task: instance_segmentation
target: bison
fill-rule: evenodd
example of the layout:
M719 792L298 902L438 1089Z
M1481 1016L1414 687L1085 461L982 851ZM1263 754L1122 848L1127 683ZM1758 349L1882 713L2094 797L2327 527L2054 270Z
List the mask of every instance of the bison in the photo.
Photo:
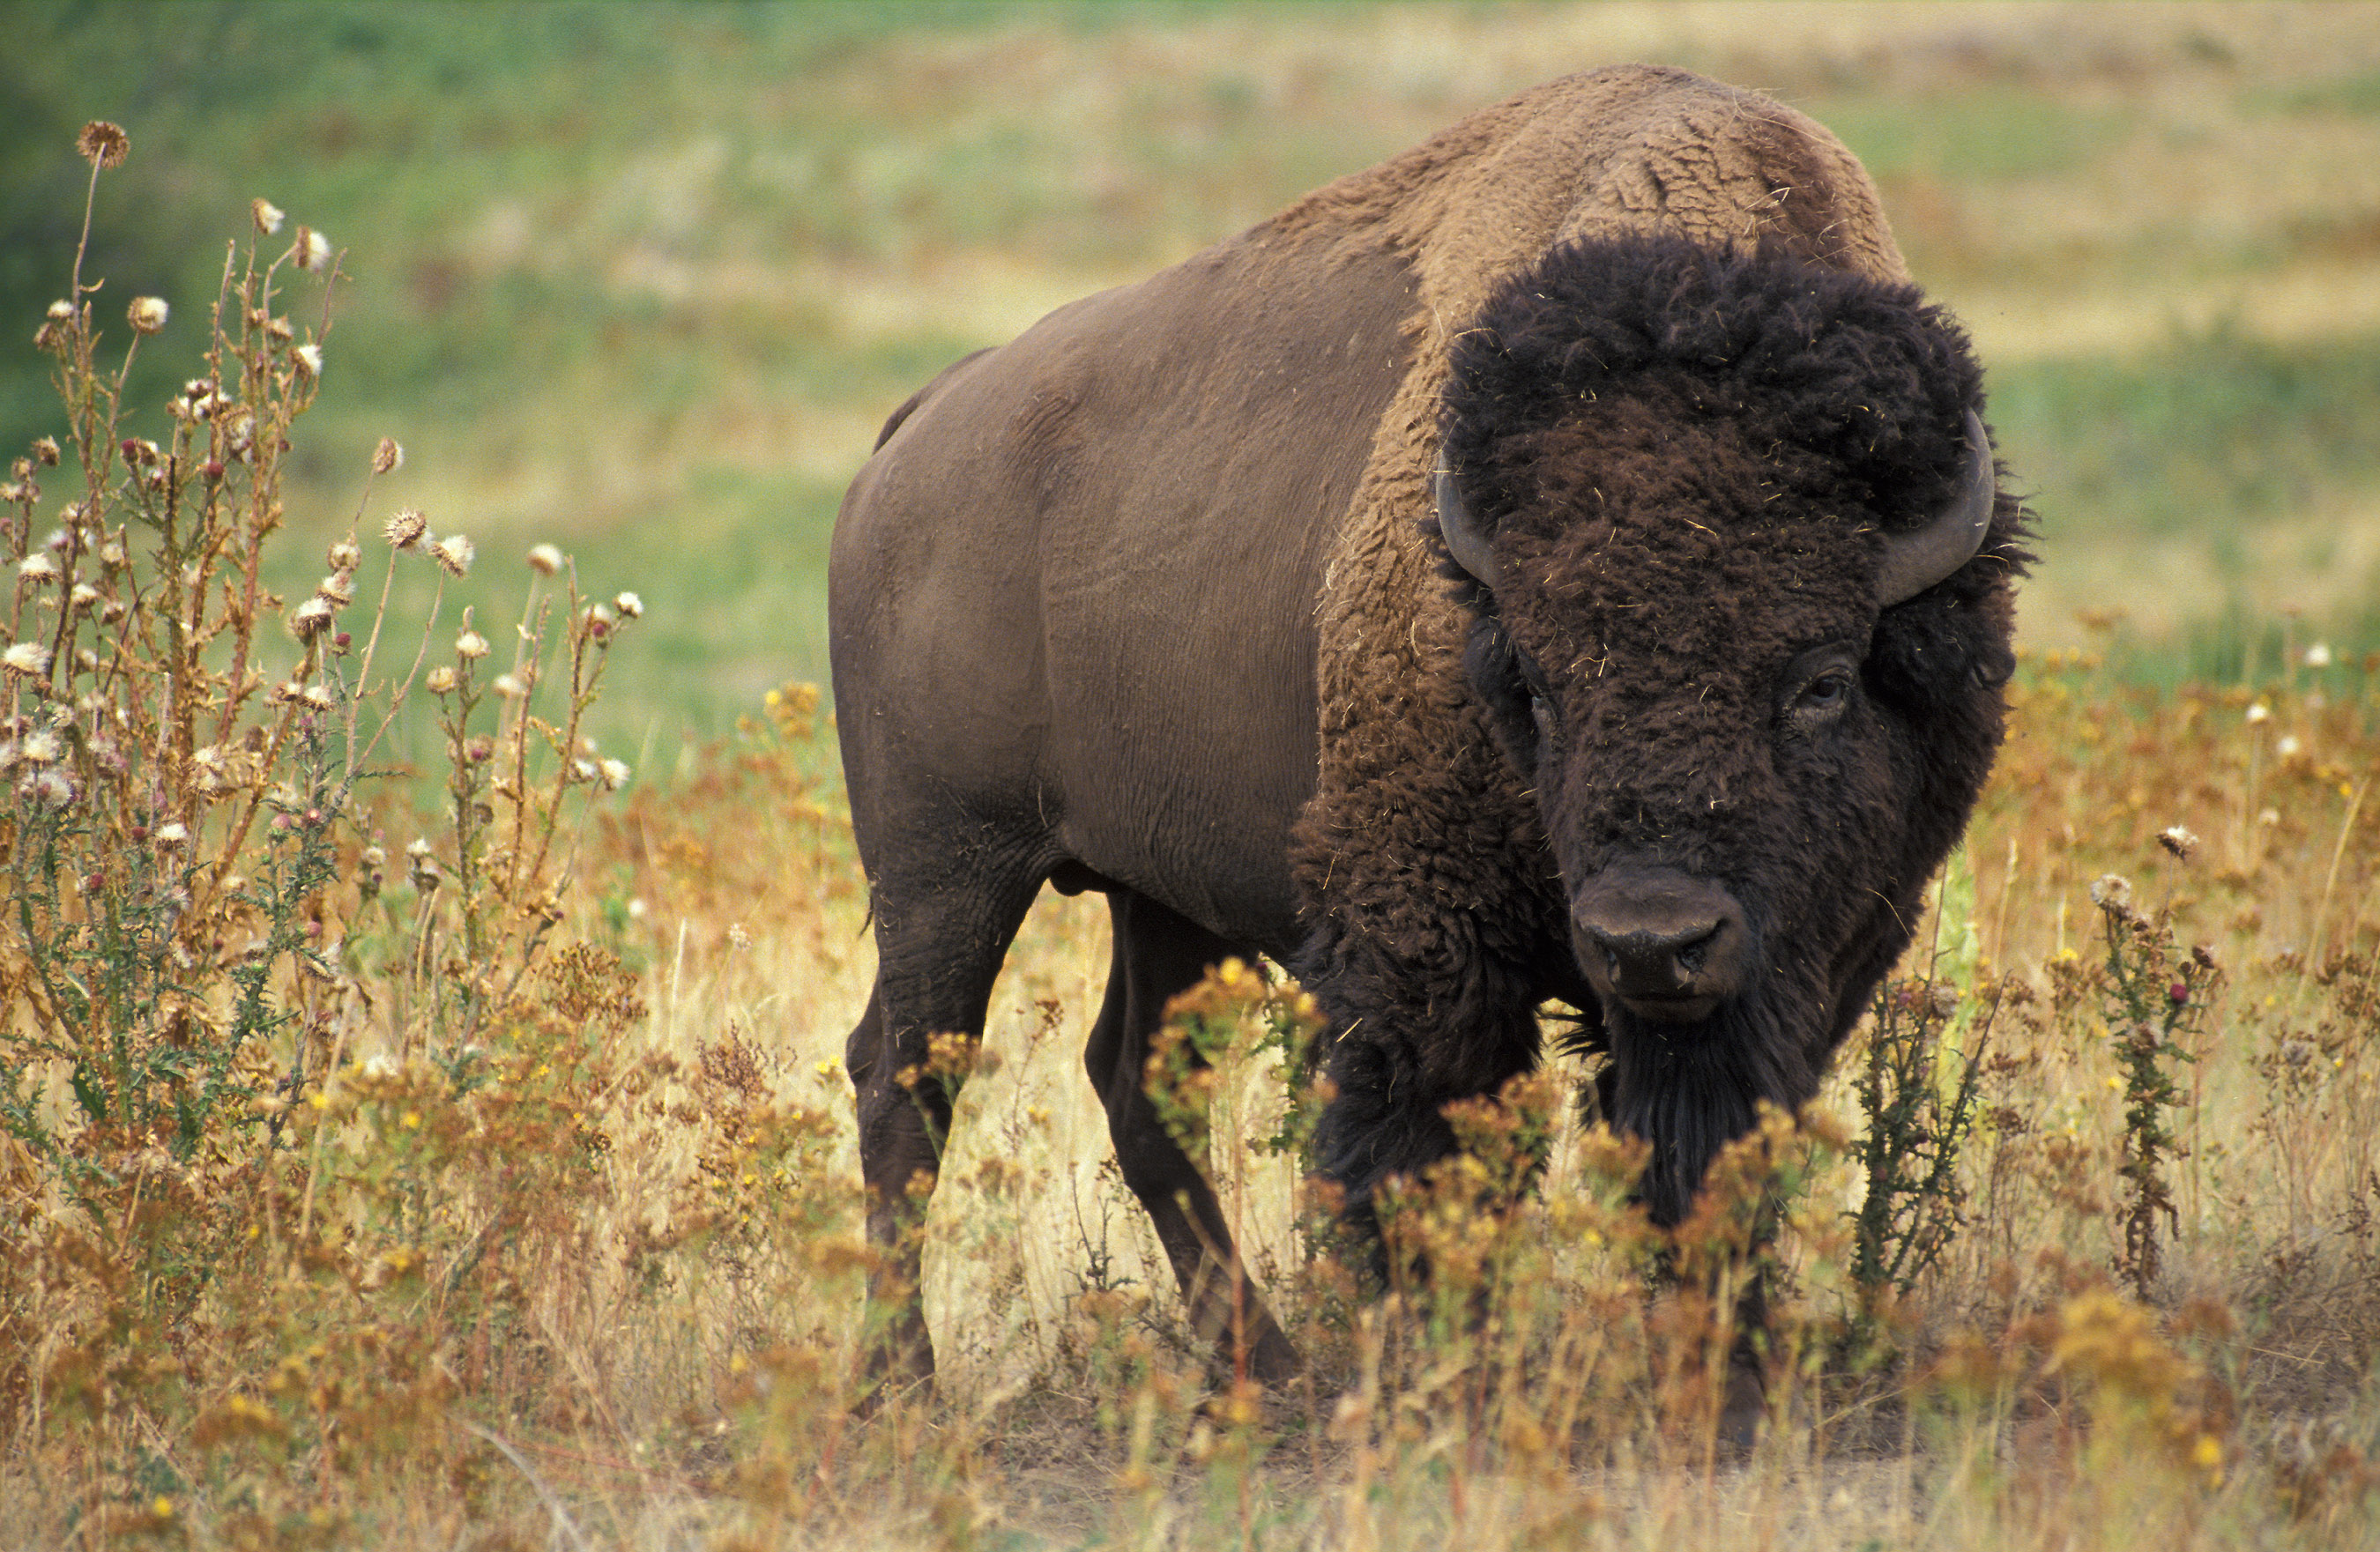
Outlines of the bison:
M1912 930L1925 884L1961 833L2000 740L2023 514L1998 487L1977 366L1959 328L1912 287L1864 170L1821 126L1767 99L1669 68L1629 67L1572 76L1511 99L1149 279L1062 307L1010 344L955 363L893 413L845 498L832 545L830 622L841 744L880 965L848 1049L873 1239L877 1372L930 1375L912 1237L951 1117L947 1096L919 1075L934 1034L978 1037L1002 955L1040 887L1104 892L1113 920L1112 968L1086 1055L1125 1180L1150 1214L1202 1333L1239 1340L1260 1377L1292 1372L1296 1355L1239 1269L1211 1189L1159 1123L1142 1080L1166 1002L1225 956L1271 955L1318 1000L1335 1091L1318 1142L1359 1231L1378 1188L1453 1149L1445 1105L1495 1089L1541 1059L1540 1005L1559 998L1581 1012L1608 1115L1651 1146L1642 1193L1657 1222L1679 1220L1717 1148L1752 1125L1760 1103L1800 1107Z

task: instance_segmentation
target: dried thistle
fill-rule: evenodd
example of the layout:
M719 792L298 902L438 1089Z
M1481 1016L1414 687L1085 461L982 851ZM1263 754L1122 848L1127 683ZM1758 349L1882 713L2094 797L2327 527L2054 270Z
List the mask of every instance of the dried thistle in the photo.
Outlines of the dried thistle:
M326 235L319 230L301 226L298 231L294 251L300 266L310 273L327 273L333 258L332 243Z
M110 121L96 119L87 123L79 132L77 141L78 152L96 168L103 169L121 165L128 154L129 137L121 127Z
M164 299L153 297L140 297L133 299L128 310L128 321L136 333L141 334L154 334L162 332L170 315L169 306Z
M385 538L392 547L400 552L411 551L425 539L429 530L426 515L417 509L407 507L400 509L386 521L383 530Z

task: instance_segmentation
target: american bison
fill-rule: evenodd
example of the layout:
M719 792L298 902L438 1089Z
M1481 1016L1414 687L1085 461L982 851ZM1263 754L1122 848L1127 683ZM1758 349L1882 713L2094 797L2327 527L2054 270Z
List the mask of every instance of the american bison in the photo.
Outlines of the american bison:
M1152 278L1062 307L1012 343L954 364L893 414L845 499L832 545L830 612L838 717L856 838L871 886L880 974L848 1047L878 1269L876 1362L896 1374L932 1369L904 1227L921 1210L951 1112L939 1085L916 1080L934 1033L979 1037L995 971L1041 885L1108 896L1114 958L1087 1055L1125 1180L1150 1213L1203 1333L1237 1332L1261 1376L1291 1371L1295 1354L1237 1269L1212 1192L1160 1126L1142 1085L1146 1049L1167 1001L1225 955L1272 955L1318 1000L1337 1091L1319 1141L1360 1231L1377 1187L1451 1150L1445 1104L1497 1087L1540 1059L1539 1005L1564 999L1604 1052L1607 1113L1653 1149L1643 1194L1657 1221L1679 1219L1716 1148L1751 1125L1760 1101L1798 1108L1910 935L1925 883L1961 833L2000 739L2022 514L1997 487L1977 368L1958 328L1912 289L1864 170L1822 127L1769 100L1668 68L1623 67L1570 77L1492 107Z

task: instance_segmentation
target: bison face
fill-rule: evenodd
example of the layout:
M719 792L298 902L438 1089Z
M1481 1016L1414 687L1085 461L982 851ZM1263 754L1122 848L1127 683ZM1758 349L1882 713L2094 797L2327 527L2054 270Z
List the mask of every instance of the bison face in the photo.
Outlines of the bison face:
M1754 1123L1760 1100L1796 1109L1910 933L1925 882L1961 830L1998 743L2008 622L2004 564L1969 565L1999 515L1973 366L1956 332L1907 291L1768 256L1728 259L1681 245L1631 246L1620 264L1572 266L1506 297L1457 350L1439 523L1476 612L1465 670L1511 765L1534 799L1566 894L1570 947L1596 999L1615 1070L1616 1122L1656 1145L1644 1191L1658 1221L1676 1221L1716 1148Z

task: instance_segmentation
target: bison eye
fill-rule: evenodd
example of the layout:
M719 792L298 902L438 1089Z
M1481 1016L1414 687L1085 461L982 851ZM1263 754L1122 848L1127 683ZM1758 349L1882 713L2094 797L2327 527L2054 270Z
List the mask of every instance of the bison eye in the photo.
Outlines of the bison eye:
M1827 711L1839 709L1850 692L1851 682L1849 673L1839 669L1823 673L1804 687L1799 698L1799 707L1805 710Z
M1801 671L1787 677L1786 685L1796 685L1783 707L1784 727L1791 734L1804 737L1814 735L1834 725L1840 719L1856 693L1858 678L1855 661L1845 651L1824 649L1810 654L1794 666Z

